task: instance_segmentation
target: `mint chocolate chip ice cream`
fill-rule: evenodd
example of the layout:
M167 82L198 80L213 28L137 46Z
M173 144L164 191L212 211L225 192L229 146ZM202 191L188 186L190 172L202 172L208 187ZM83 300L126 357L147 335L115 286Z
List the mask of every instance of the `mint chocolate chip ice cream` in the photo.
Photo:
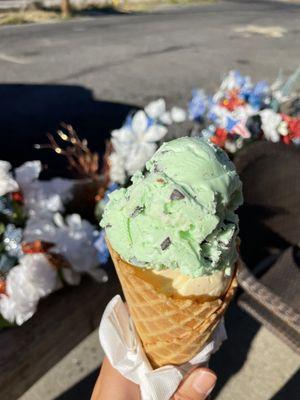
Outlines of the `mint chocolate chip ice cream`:
M105 228L107 237L112 247L126 261L138 267L155 271L173 270L188 278L195 278L223 273L228 275L237 258L236 240L238 231L238 218L236 211L242 202L242 186L234 166L224 151L204 139L184 137L163 144L148 162L144 173L139 171L132 178L132 184L127 188L122 188L111 193L100 225Z

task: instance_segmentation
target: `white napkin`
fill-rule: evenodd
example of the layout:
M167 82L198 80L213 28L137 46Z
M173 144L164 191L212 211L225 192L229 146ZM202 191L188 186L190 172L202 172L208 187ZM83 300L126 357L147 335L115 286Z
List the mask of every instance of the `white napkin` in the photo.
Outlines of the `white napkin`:
M100 342L112 366L120 372L126 378L140 385L142 400L169 400L177 388L186 373L192 366L205 365L208 361L211 354L217 351L222 343L226 338L226 334L223 319L221 321L215 331L209 343L190 361L180 366L175 366L169 365L153 370L145 354L140 340L130 317L128 310L118 294L110 301L105 310L99 328L99 334Z

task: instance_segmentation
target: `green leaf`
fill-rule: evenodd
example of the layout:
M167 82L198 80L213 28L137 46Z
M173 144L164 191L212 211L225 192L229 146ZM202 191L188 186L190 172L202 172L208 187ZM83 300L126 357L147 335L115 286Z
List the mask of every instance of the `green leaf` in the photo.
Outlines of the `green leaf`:
M0 313L0 329L5 328L7 328L15 326L15 324L13 324L4 319L2 315Z

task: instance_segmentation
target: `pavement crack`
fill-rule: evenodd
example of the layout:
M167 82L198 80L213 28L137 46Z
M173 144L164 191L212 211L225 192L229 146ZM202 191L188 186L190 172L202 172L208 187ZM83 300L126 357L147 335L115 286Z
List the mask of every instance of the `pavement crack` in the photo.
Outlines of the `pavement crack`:
M84 68L75 73L56 79L55 82L60 82L72 79L77 79L90 74L109 68L122 64L126 64L131 63L133 59L136 60L143 59L155 55L160 55L168 53L175 52L183 50L190 50L199 47L199 44L192 44L187 46L172 46L157 50L142 52L130 55L130 57L115 61L99 65L95 65L90 67Z

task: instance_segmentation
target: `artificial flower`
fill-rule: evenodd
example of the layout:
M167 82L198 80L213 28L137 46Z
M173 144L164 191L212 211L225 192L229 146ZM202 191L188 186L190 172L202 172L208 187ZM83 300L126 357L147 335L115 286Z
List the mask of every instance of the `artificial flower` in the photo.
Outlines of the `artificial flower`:
M11 164L8 162L0 160L0 196L2 196L8 193L13 192L19 190L19 187L17 183L12 177L10 172L11 168Z
M5 294L0 294L0 312L7 321L21 325L30 318L36 310L37 304L40 298L44 297L55 290L57 283L57 274L54 268L43 254L35 254L31 255L26 255L20 259L20 264L10 270L6 279L6 289Z
M206 111L208 105L208 101L204 91L198 89L194 89L192 92L192 98L189 103L188 106L188 110L189 118L190 120L199 121L202 119Z
M55 216L56 229L54 237L50 238L51 242L55 243L54 251L64 256L69 262L74 270L78 272L87 272L91 269L97 267L98 263L97 253L94 247L94 243L96 232L95 227L86 220L82 219L79 214L72 214L63 219L61 215L57 214Z
M173 106L175 107L172 107L170 112L171 116L171 118L172 122L176 123L180 123L185 121L187 119L187 115L186 111L179 107Z
M55 212L62 212L64 209L64 203L68 200L72 198L72 191L74 184L71 180L56 178L49 181L40 181L38 178L42 168L40 161L31 161L25 163L15 170L16 175L16 179L24 195L24 204L29 216L35 216L39 218L46 217L51 218Z
M215 144L221 147L224 147L226 141L228 136L228 132L225 129L221 128L217 128L214 136L213 136L209 139Z
M89 272L89 270L98 266L97 252L93 244L97 233L95 227L89 222L81 218L80 214L74 214L68 215L65 219L58 213L56 213L51 220L46 219L42 220L31 218L24 231L24 241L31 242L39 240L55 244L51 251L63 255L74 270L78 272Z
M263 110L259 112L261 119L263 132L266 139L271 141L274 142L279 142L280 140L280 136L278 130L279 124L281 123L282 119L280 115L275 112L271 109L263 109Z
M167 132L167 128L163 125L155 122L153 119L149 118L143 110L138 110L132 117L128 119L124 126L121 129L112 131L112 142L114 150L117 153L121 160L124 160L124 168L129 176L133 175L136 170L144 168L146 163L154 153L157 148L156 142L163 138Z
M126 175L123 157L118 153L114 151L109 156L108 160L110 169L109 168L110 179L112 182L116 182L122 185L124 184L126 179Z
M21 256L22 254L21 244L22 238L22 230L21 228L17 228L12 224L8 224L3 235L3 245L5 250L10 257L14 257L16 258Z
M106 244L105 237L105 230L101 230L98 237L94 243L95 248L96 248L98 253L98 257L100 264L105 264L108 260L109 256L109 252Z
M165 117L164 116L164 115L167 111L166 107L166 103L164 99L162 98L160 98L156 100L151 102L147 105L144 108L144 110L148 116L154 120L158 120Z

